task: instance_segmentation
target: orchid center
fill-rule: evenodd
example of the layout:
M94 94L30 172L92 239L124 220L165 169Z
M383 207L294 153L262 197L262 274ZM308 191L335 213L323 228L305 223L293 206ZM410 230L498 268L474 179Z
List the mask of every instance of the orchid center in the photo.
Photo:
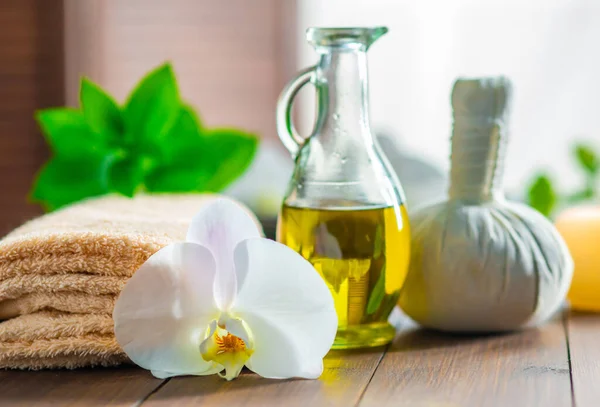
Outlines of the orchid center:
M218 347L217 354L218 355L225 353L245 352L247 348L244 340L229 333L223 336L219 336L216 332L214 339Z
M240 319L227 318L223 322L224 318L220 318L218 324L215 319L210 325L208 330L208 334L200 346L201 357L208 362L212 362L222 367L222 371L218 374L228 380L231 380L237 377L240 373L243 367L253 352L249 332L244 323ZM233 333L227 330L228 326Z

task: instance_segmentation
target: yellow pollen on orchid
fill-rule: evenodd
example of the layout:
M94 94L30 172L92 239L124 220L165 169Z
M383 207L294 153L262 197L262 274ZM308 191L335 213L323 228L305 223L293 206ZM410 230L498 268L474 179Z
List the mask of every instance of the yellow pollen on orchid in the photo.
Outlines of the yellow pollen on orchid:
M218 347L217 355L228 352L241 352L246 350L246 345L243 339L228 333L224 336L220 336L215 333L215 341Z
M231 380L237 377L245 364L253 353L253 349L249 348L244 340L224 330L220 333L215 329L212 334L207 337L202 343L200 347L201 354L203 359L221 366L226 374L218 373L222 377Z

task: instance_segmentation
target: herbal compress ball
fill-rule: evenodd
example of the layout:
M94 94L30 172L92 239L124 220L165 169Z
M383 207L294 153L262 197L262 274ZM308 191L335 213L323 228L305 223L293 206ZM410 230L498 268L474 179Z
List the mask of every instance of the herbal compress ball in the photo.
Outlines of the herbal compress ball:
M456 80L452 93L453 125L449 200L417 210L411 221L413 227L411 261L408 275L399 300L400 307L412 318L426 327L448 331L489 332L511 330L546 320L560 307L570 284L574 265L565 243L552 224L538 212L522 204L506 201L502 191L502 178L507 137L507 120L512 86L506 78L499 78L462 79Z

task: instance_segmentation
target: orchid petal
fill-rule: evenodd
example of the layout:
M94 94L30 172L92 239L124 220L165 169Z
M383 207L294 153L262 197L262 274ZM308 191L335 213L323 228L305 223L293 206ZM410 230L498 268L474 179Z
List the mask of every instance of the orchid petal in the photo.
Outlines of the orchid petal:
M166 372L158 370L152 370L151 372L153 376L159 379L164 379L176 376L187 375L205 376L209 375L221 373L224 367L218 364L214 363L212 367L207 370L202 371L198 372L180 373Z
M227 310L234 301L237 290L237 285L241 283L236 278L233 261L233 253L237 244L247 238L259 237L261 232L257 222L244 207L229 199L220 198L203 207L193 219L189 227L186 240L206 247L212 252L216 262L217 272L214 284L214 291L217 304L221 310Z
M212 340L213 336L215 333L217 329L217 320L212 320L209 326L209 331L206 337L201 343L199 349L201 353L202 354L206 354L212 351L216 351L214 348L215 344Z
M286 246L266 239L252 238L241 242L236 248L234 258L236 274L241 282L232 313L241 318L250 328L254 344L253 353L246 365L252 370L262 376L269 378L285 378L294 377L317 378L323 370L322 359L329 350L334 340L337 328L337 318L332 297L325 283L311 264L294 251Z
M303 335L298 335L301 328L292 328L288 325L275 323L257 314L244 313L244 317L248 324L253 329L255 341L254 352L246 363L247 367L254 372L266 378L275 379L299 378L314 379L320 377L323 371L323 358L327 351L321 352L310 348L312 342L306 339L310 334L321 338L323 333L311 331L305 331ZM294 324L306 328L312 324L304 322L295 321ZM334 340L332 338L327 348L328 351L331 346Z
M187 374L207 374L214 370L214 364L206 362L201 356L198 347L206 332L206 327L218 314L213 294L212 286L216 270L215 260L209 249L193 243L176 243L168 246L160 250L148 259L126 284L115 306L113 317L115 324L115 334L118 342L132 361L144 368L155 371L159 375L173 376Z

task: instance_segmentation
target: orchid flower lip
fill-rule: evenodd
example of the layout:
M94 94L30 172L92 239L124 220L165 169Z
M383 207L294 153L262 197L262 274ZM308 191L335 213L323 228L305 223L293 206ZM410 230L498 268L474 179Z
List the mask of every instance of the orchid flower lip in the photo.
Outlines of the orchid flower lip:
M262 376L270 378L288 378L292 377L315 378L321 374L323 367L322 360L332 345L337 328L337 317L331 295L326 285L311 264L291 249L279 243L263 238L258 223L248 210L228 198L220 198L204 206L191 222L185 242L171 244L158 251L132 276L119 297L113 315L117 340L132 361L151 371L158 377L170 377L180 375L204 375L217 373L228 380L235 379L244 366Z
M231 380L237 377L248 360L254 352L250 333L244 328L242 320L229 319L221 324L214 320L212 321L207 335L200 345L199 350L203 359L207 362L216 364L224 367L219 373L224 379ZM227 316L221 315L220 319L226 320ZM222 374L222 370L225 370L225 374Z

